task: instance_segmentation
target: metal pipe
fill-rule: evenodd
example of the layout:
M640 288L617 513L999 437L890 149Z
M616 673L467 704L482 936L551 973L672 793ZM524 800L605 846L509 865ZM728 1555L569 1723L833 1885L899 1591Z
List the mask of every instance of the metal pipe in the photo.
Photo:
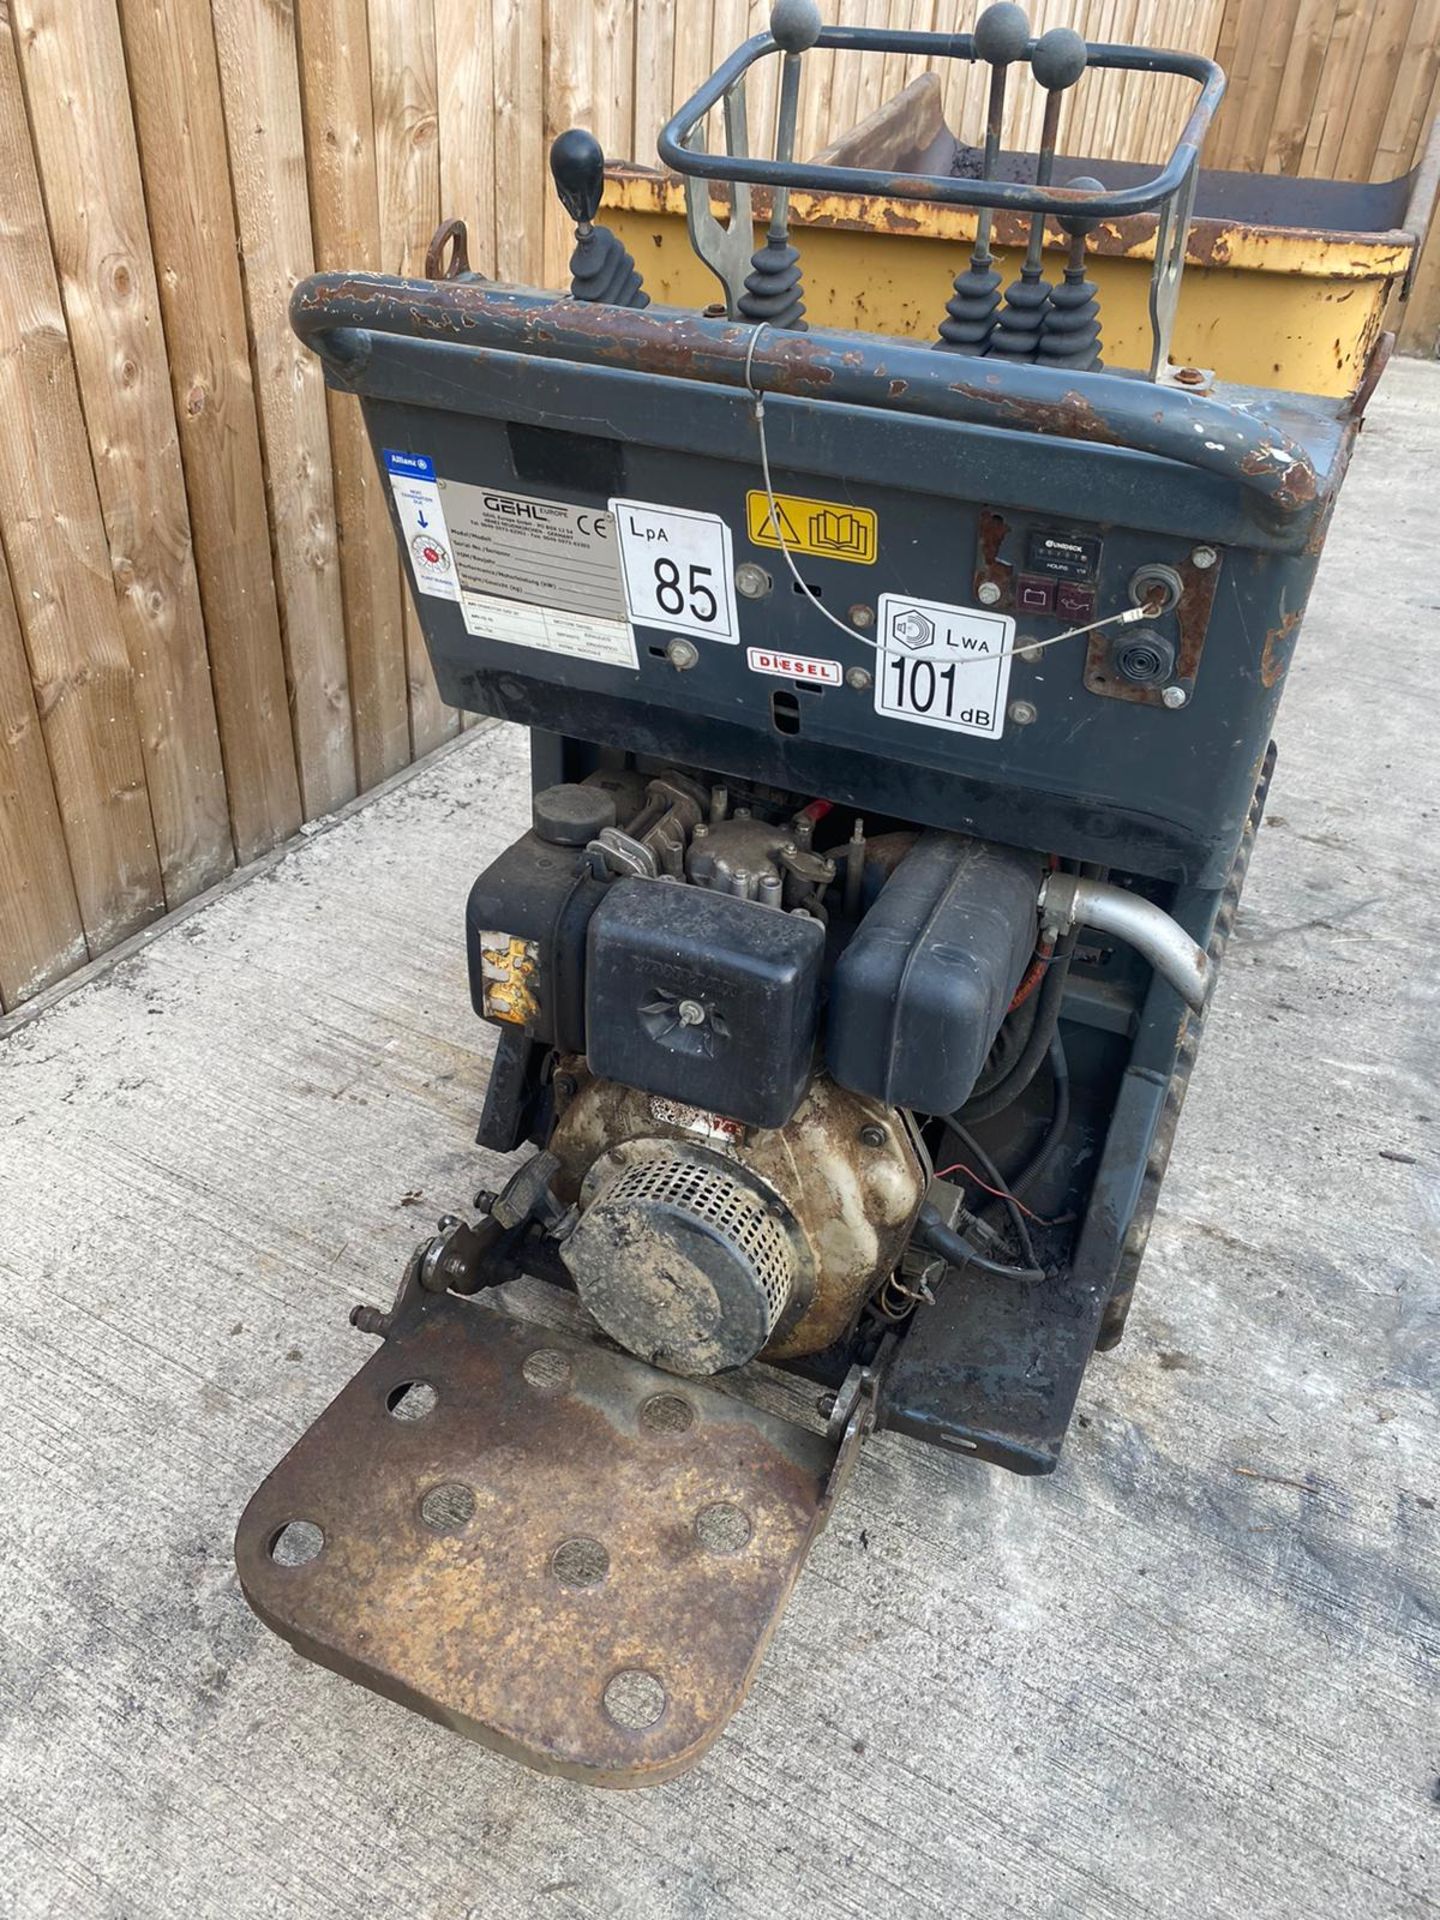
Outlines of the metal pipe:
M363 392L370 335L380 333L688 379L729 387L1049 434L1149 453L1209 472L1269 503L1282 516L1313 512L1320 483L1308 454L1269 420L1213 399L1100 372L1088 376L1081 393L1069 371L1024 364L958 360L917 343L817 329L804 333L765 330L676 310L610 308L512 288L405 280L356 273L315 275L297 285L289 311L296 335L325 357L331 382Z
M1060 933L1079 925L1116 936L1135 948L1196 1012L1202 1011L1213 985L1214 969L1208 955L1170 915L1152 902L1112 883L1056 872L1047 876L1038 895L1043 926Z
M770 34L759 34L735 50L660 131L658 149L662 162L679 174L808 192L933 200L943 204L1059 213L1072 211L1102 220L1153 209L1183 186L1226 88L1223 70L1204 56L1101 43L1089 47L1089 66L1108 70L1177 75L1198 83L1200 92L1173 153L1150 181L1099 195L1076 195L1063 188L1038 189L1017 182L896 173L809 164L780 165L777 161L754 158L738 159L692 151L683 144L694 127L751 65L777 50ZM831 27L821 31L818 47L913 57L977 58L973 38L967 34L905 33L879 29Z

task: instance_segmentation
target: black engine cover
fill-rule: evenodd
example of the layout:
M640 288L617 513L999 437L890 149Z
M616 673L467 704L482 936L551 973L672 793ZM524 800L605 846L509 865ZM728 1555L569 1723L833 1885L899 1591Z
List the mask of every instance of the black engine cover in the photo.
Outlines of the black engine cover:
M761 1127L780 1127L792 1117L812 1071L825 936L818 921L707 889L635 877L614 882L589 921L586 990L586 1052L596 1075Z

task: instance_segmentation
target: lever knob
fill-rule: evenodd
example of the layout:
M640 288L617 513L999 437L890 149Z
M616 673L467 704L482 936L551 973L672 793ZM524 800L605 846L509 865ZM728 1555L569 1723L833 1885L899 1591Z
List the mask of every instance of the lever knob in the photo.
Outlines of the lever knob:
M552 144L550 151L550 166L559 197L566 210L578 224L593 223L600 206L604 183L604 153L598 141L585 129L573 128L559 135Z
M1064 214L1058 217L1058 226L1073 238L1081 238L1101 223L1096 219L1077 214ZM1097 179L1087 176L1079 176L1066 183L1069 190L1091 194L1099 194L1105 191L1103 183Z
M1050 92L1064 91L1077 82L1085 70L1088 60L1088 48L1084 39L1076 30L1056 26L1037 41L1031 64L1035 79L1040 86Z
M814 45L822 29L822 17L816 0L777 0L770 13L770 33L777 46L786 54L799 55Z
M1004 67L1020 59L1030 38L1030 23L1023 9L1012 0L997 0L980 14L973 33L974 51L991 66Z

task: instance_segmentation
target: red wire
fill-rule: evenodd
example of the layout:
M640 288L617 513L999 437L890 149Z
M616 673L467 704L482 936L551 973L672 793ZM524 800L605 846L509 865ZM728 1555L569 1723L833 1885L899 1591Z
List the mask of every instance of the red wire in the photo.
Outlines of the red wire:
M1037 986L1054 955L1054 946L1038 947L1035 956L1014 995L1007 1011L1011 1014L1026 1002Z
M1034 1212L1012 1193L1007 1190L990 1185L964 1163L956 1163L935 1173L935 1179L944 1178L958 1171L964 1173L969 1181L994 1197L1012 1203L1031 1220L1042 1226L1052 1224Z

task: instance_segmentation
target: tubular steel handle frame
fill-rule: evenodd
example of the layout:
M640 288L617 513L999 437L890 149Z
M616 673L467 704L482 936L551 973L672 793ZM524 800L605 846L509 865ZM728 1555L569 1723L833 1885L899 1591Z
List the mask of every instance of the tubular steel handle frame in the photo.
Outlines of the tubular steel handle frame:
M658 140L659 157L677 173L693 178L812 192L929 200L950 205L1109 219L1152 210L1181 192L1198 160L1200 147L1225 90L1225 73L1204 56L1105 43L1088 46L1089 68L1176 76L1197 82L1201 91L1171 156L1152 180L1128 188L1089 194L1060 187L1036 188L1009 181L985 181L777 161L742 155L713 155L687 145L707 115L759 60L782 52L767 32L740 45L661 129ZM817 47L870 53L944 57L976 62L973 36L829 26L820 32ZM1038 42L1031 40L1022 57L1029 58Z
M1177 76L1195 82L1200 90L1175 148L1153 179L1125 189L1089 193L1062 186L1031 187L1015 182L900 173L763 159L747 154L743 105L747 72L760 61L784 51L764 32L735 50L661 129L657 145L662 161L685 178L687 208L698 251L726 285L728 305L735 312L735 284L698 243L697 223L720 232L701 182L721 182L730 187L732 215L728 232L749 240L749 188L766 185L780 195L794 191L915 199L992 211L998 207L1022 213L1107 219L1159 209L1159 228L1150 297L1152 345L1150 379L1158 380L1167 362L1183 271L1185 244L1198 176L1200 147L1225 90L1225 75L1218 65L1204 56L1106 43L1087 46L1087 69ZM816 46L869 53L980 61L972 35L832 27L821 30ZM723 101L728 153L714 156L703 150L705 115ZM1040 42L1031 38L1020 57L1028 61Z
M1083 376L1035 365L983 359L964 363L915 343L824 329L793 333L658 307L636 310L563 299L537 292L457 282L438 283L367 274L328 273L302 280L291 299L291 322L298 337L320 355L341 387L362 388L370 334L395 336L707 383L745 392L770 393L1077 440L1148 454L1216 475L1284 521L1313 510L1319 489L1314 465L1302 448L1267 420L1207 397L1101 371Z

